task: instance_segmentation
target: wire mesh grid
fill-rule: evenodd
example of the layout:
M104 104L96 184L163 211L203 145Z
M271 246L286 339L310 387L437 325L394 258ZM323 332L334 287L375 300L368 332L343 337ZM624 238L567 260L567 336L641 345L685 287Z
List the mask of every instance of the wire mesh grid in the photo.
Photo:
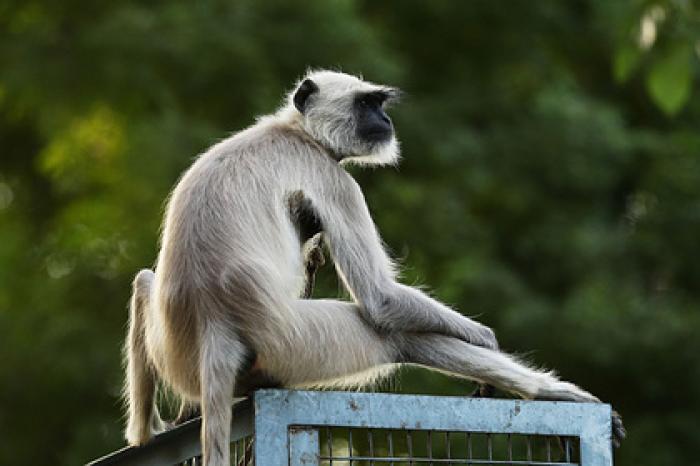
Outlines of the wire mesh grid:
M492 433L491 434L447 431L413 430L389 430L358 428L343 428L325 427L320 429L321 444L320 461L321 466L359 466L384 465L397 466L420 465L518 465L541 466L570 466L579 465L579 441L577 437L570 437Z
M231 462L232 466L254 466L255 464L254 456L253 439L252 435L231 443Z
M255 466L254 456L253 438L251 435L230 443L231 462L231 466ZM174 466L202 466L203 464L201 456L196 456L180 463Z

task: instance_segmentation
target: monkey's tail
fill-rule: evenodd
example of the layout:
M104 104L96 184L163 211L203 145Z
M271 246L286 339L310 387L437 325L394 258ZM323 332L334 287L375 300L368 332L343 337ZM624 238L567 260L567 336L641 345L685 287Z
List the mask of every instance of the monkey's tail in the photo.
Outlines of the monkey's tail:
M125 436L130 445L140 445L149 440L152 435L164 429L164 424L160 417L155 402L157 381L154 368L150 361L146 348L145 333L145 315L150 304L150 297L155 275L150 269L143 269L136 276L133 282L133 289L129 308L129 329L124 348L126 379L123 396L128 409L128 419Z

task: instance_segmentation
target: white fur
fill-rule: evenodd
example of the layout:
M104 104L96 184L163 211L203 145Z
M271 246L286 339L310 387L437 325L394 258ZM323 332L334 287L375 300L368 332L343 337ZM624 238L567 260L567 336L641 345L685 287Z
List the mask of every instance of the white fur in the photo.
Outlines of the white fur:
M202 432L205 466L225 466L229 462L228 443L232 395L241 387L256 388L250 377L261 374L287 386L354 386L374 381L401 363L419 364L495 385L523 396L591 401L596 398L573 385L558 381L552 374L533 370L498 351L494 332L413 288L397 282L394 264L384 250L360 188L339 163L392 164L398 160L399 147L395 137L385 144L371 145L357 140L351 105L354 92L382 88L349 75L327 71L313 71L306 76L319 86L303 115L296 110L290 98L276 114L260 118L256 124L209 148L184 174L169 198L155 273L143 270L134 281L129 334L125 348L127 363L126 399L129 415L126 438L133 445L145 443L160 424L153 398L157 377L188 402L201 404L204 421ZM323 226L323 237L340 276L354 302L298 299L304 284L302 245L288 207L289 196L302 192ZM240 373L251 354L256 355L255 371Z

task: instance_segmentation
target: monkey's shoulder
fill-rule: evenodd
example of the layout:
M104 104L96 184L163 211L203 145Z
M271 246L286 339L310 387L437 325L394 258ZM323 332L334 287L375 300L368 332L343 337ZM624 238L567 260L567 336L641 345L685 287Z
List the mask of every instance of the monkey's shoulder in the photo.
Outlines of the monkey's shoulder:
M331 198L341 198L348 195L354 195L359 189L354 179L325 149L300 127L273 120L265 120L229 137L210 148L195 164L200 166L196 171L209 173L205 176L190 176L211 193L212 182L221 186L220 191L226 193L231 186L241 189L261 190L267 193L274 192L286 196L297 190L304 193L305 202L292 202L291 210L296 213L305 212L297 217L302 218L309 217L309 199L328 201ZM311 231L319 229L316 225L312 225Z
M221 157L227 155L259 155L284 153L290 155L313 155L328 158L327 151L305 131L296 125L287 124L269 119L264 119L256 124L235 134L215 145L208 151L216 154Z

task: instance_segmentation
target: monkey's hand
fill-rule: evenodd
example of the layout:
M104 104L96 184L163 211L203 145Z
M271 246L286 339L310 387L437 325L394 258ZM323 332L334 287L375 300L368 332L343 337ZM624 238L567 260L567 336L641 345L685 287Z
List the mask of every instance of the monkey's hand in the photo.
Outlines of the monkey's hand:
M305 288L301 298L308 299L312 298L315 282L315 276L319 268L325 264L325 259L323 251L322 238L322 233L318 233L311 238L310 238L304 246L303 250L305 274Z
M489 327L467 317L463 316L459 316L459 321L447 327L443 333L448 336L452 336L472 345L495 351L499 351L499 344L494 331Z
M492 329L453 310L418 289L399 283L392 283L375 290L374 296L366 292L365 296L371 298L363 302L360 310L365 321L377 331L382 334L390 334L403 332L432 333L459 339L469 344L497 351L499 347L495 334Z
M317 233L304 245L304 261L306 270L314 274L321 266L325 265L325 257L323 252L322 239L322 233Z
M478 325L474 330L470 330L465 338L462 338L468 343L488 349L496 351L499 351L499 345L494 331L490 328L481 324L473 322Z

